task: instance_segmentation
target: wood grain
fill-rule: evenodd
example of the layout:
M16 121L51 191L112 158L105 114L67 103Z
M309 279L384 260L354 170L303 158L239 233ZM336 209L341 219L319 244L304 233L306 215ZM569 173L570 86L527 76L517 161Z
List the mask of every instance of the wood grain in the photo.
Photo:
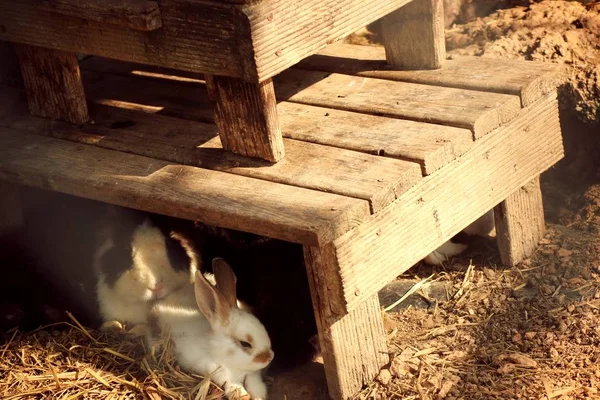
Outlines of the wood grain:
M514 266L532 254L545 234L545 224L542 195L538 176L511 194L494 209L498 245L502 263L509 266Z
M206 81L209 97L214 105L215 120L224 149L246 156L255 157L276 163L283 158L285 154L277 112L277 107L273 82L269 79L259 84L249 83L241 79L206 75Z
M444 26L444 0L414 0L401 8L387 15L382 19L381 26L387 62L392 66L402 69L429 69L442 67L445 61L446 56Z
M38 0L0 1L0 39L37 46L95 55L216 75L243 78L250 82L258 83L270 78L332 42L344 37L406 4L409 0L374 0L367 3L359 0L300 0L290 6L289 0L265 0L245 4L229 1L157 0L161 12L162 28L151 32L136 31L127 27L82 19L77 16L65 16L48 12Z
M210 225L244 231L292 242L315 245L328 242L357 225L370 214L366 201L199 168L175 164L169 162L31 134L7 128L0 128L0 179L151 212L197 221Z
M278 104L279 119L283 137L416 162L420 164L424 175L429 175L468 150L473 142L472 133L467 129L397 119L287 102L283 101ZM196 76L144 66L112 61L94 57L82 63L83 75L89 98L106 104L110 104L199 121L211 121L210 105L203 94L203 81Z
M335 282L337 263L334 247L330 244L320 248L308 246L304 246L304 255L311 293L329 392L331 399L348 399L374 378L382 366L389 362L385 333L383 326L379 301L377 293L365 300L349 313L341 317L337 313L335 302L340 296L336 293L340 288Z
M480 138L516 116L520 107L519 98L515 96L401 82L392 82L385 80L330 73L291 69L278 75L275 82L279 99L298 103L392 117L445 125L469 129L473 132L475 138Z
M522 106L525 107L556 90L561 78L561 73L564 68L559 64L509 59L462 56L454 56L446 61L441 69L402 71L386 65L385 48L378 46L363 46L340 43L336 43L326 47L318 53L305 59L294 67L298 68L341 73L367 77L431 85L516 95L520 97Z
M64 120L76 124L84 124L88 119L88 110L80 73L78 61L76 54L24 45L15 45L20 64L30 112L34 115L47 118Z
M162 23L160 11L157 1L141 0L42 0L40 6L44 10L66 16L75 17L106 24L113 24L141 31L152 31L161 27Z
M0 109L10 110L0 120L0 125L33 133L159 159L187 165L195 166L331 193L367 200L373 213L378 212L421 179L420 166L415 163L380 157L288 139L284 141L289 150L285 160L274 165L267 162L235 155L223 150L214 125L112 107L92 105L90 109L93 123L80 128L30 117L23 110L11 105L14 99L20 97L18 91L14 90L0 95Z
M352 309L478 218L504 200L519 187L536 177L563 157L564 153L558 117L557 102L553 96L544 99L524 110L516 120L476 142L469 152L432 175L425 178L384 210L372 217L357 228L334 241L339 265L339 278L343 284L344 297L337 302L346 302L348 311Z

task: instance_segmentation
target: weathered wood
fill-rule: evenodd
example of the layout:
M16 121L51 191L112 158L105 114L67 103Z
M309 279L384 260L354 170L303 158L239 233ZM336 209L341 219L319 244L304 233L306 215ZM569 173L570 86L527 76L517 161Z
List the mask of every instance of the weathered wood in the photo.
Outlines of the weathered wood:
M16 230L22 227L24 220L22 198L20 186L8 182L0 181L0 235Z
M382 33L385 49L387 62L392 66L403 69L418 69L439 68L444 64L446 56L445 45L443 0L414 0L401 8L385 16L381 22Z
M285 153L277 113L277 106L273 84L270 79L258 84L249 83L240 79L206 75L206 80L209 96L214 104L215 121L217 125L223 148L232 152L273 162L277 162L283 158Z
M480 138L501 125L513 119L521 108L519 98L515 96L401 82L393 82L385 80L337 74L290 69L277 76L275 81L278 99L299 103L419 121L470 129L476 138Z
M76 124L84 124L88 119L88 110L76 54L24 45L15 45L20 64L27 95L30 112L34 115L48 118L64 120Z
M554 96L541 100L523 111L517 119L476 142L469 152L423 180L378 214L374 215L357 228L334 241L339 265L338 281L343 282L343 297L330 301L348 305L346 310L351 310L385 285L509 196L514 190L537 176L562 158L564 153L560 128L557 103Z
M542 195L538 176L511 194L494 209L496 228L496 236L502 263L509 266L514 266L533 253L545 233L545 225Z
M288 155L285 161L272 165L264 161L238 156L223 150L214 125L164 116L142 113L120 108L92 105L89 112L95 123L78 128L65 123L51 122L26 115L26 110L11 107L12 99L21 97L18 91L12 90L0 95L0 109L8 108L10 112L0 119L0 126L46 135L53 137L188 165L201 167L296 186L367 200L373 212L379 211L421 179L421 172L418 164L287 139Z
M388 362L388 354L379 301L377 293L365 300L349 313L340 318L335 302L339 297L336 292L340 289L339 282L331 281L339 278L335 273L337 262L334 247L330 244L320 248L304 246L304 255L317 325L330 397L337 400L349 398L375 377L382 366Z
M507 59L464 56L455 56L447 60L441 69L402 71L387 66L384 47L377 46L361 46L335 42L314 55L305 59L294 67L298 68L341 73L367 77L431 85L518 95L523 108L556 90L563 66L559 64L528 61L516 59Z
M356 226L369 215L369 207L366 201L214 171L173 163L31 134L6 128L0 128L0 179L161 214L198 221L211 225L255 233L292 242L314 245L327 242Z
M224 1L157 0L161 12L162 28L151 32L136 31L126 27L48 12L39 0L0 1L0 40L5 40L77 53L99 55L111 58L223 76L242 78L254 83L263 82L327 45L344 37L406 4L410 0L374 0L367 3L360 0L305 0L291 7L289 0L265 0L242 4Z
M106 24L113 24L141 31L154 31L162 26L160 10L157 2L148 0L42 0L40 5L42 9L65 16L75 17Z
M403 120L287 102L281 102L277 105L283 137L418 162L421 166L423 174L429 175L468 150L473 142L471 132L467 129ZM202 91L203 80L191 73L160 70L155 68L93 57L81 63L89 100L122 107L129 107L152 113L158 112L162 114L188 119L203 121L212 121L212 113ZM112 73L99 75L94 72ZM126 77L116 76L110 74L118 74Z

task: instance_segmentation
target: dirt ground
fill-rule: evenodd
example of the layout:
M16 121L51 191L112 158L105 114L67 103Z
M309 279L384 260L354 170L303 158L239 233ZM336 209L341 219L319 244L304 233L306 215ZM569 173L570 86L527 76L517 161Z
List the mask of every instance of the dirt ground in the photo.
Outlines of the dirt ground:
M566 158L541 177L548 231L535 255L513 268L502 267L492 238L476 240L468 252L440 267L417 265L398 279L399 288L382 295L383 303L388 305L415 284L429 278L421 288L397 308L384 314L392 360L375 381L357 395L356 399L544 399L600 399L600 155L600 4L596 1L574 1L446 0L447 49L450 56L465 54L563 63L567 66L564 82L560 87L561 121L566 151ZM299 372L279 374L273 382L272 399L325 399L322 366L310 363ZM347 39L353 43L378 44L377 23Z

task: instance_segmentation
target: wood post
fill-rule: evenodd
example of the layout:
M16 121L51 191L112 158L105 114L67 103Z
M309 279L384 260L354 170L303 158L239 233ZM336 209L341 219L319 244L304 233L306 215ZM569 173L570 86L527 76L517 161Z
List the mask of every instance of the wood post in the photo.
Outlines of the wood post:
M320 248L304 246L304 254L311 292L330 397L337 400L348 399L374 378L378 373L381 367L389 361L385 333L383 326L378 295L374 294L345 315L338 315L333 297L328 292L338 290L337 285L332 284L328 272L337 267L337 260L333 246L330 244Z
M382 19L382 34L388 64L401 69L436 69L442 67L446 57L444 29L444 23L443 0L413 0L412 2L389 14Z
M77 55L72 53L20 44L15 45L19 59L23 78L26 90L29 108L31 114L42 117L62 120L80 125L88 121L88 111L78 63Z
M284 150L282 137L278 119L276 99L273 83L271 79L258 84L246 82L243 79L206 75L206 81L210 96L215 108L215 118L222 144L224 149L247 156L260 158L275 163L284 157Z
M542 196L538 176L509 196L494 209L498 245L502 263L509 266L515 265L533 253L545 231L545 225Z

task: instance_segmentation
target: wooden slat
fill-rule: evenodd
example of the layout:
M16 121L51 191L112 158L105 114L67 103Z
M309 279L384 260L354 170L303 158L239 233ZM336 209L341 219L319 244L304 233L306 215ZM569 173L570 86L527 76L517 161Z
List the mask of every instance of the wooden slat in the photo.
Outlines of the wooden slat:
M242 5L229 2L174 0L158 0L163 26L154 32L140 32L116 25L109 25L72 16L65 16L47 12L37 0L0 1L0 25L5 26L0 32L0 39L66 51L105 56L111 58L219 75L242 78L256 84L270 78L330 43L344 37L406 4L410 0L373 0L366 3L361 0L305 0L292 4L287 0L265 0Z
M214 104L215 121L218 127L220 137L224 148L235 153L258 158L273 162L281 160L284 156L284 148L277 113L277 106L273 84L270 79L258 84L249 83L241 79L206 75L206 80L209 96Z
M506 198L517 188L539 175L564 156L556 97L543 99L526 110L511 123L475 143L469 153L446 166L435 174L425 178L384 210L374 216L357 228L334 241L339 265L339 279L343 284L343 298L331 301L346 302L348 311L352 309L428 254Z
M278 98L293 102L394 117L470 129L476 138L480 138L501 125L513 119L520 108L519 98L515 96L401 82L392 82L385 80L338 74L291 69L280 74L275 81Z
M388 358L385 332L382 324L381 311L377 294L365 300L349 313L340 317L337 312L335 302L339 297L336 292L339 288L332 280L336 279L335 272L337 265L336 255L333 246L329 244L320 248L304 246L304 256L322 353L330 398L338 400L348 399L374 378L382 366L388 362Z
M514 266L533 253L545 233L545 224L542 195L538 176L510 195L495 208L496 236L502 263L508 266Z
M94 123L80 128L26 116L21 108L11 107L12 99L19 97L19 91L13 90L0 96L0 109L11 109L0 121L0 125L12 128L88 144L178 163L206 168L296 186L367 200L373 212L379 211L421 179L420 166L415 163L374 156L357 152L286 139L286 145L289 149L288 157L283 161L274 165L267 162L235 155L223 150L214 125L112 107L93 105L91 110Z
M277 107L283 136L289 138L418 162L422 168L423 174L428 175L465 153L472 145L472 133L467 129L389 118L287 102L280 102ZM82 63L88 98L107 103L119 104L124 107L134 107L144 103L148 108L138 107L148 112L155 112L176 117L204 121L211 121L210 105L199 89L203 83L201 77L195 75L97 58L91 58ZM100 75L95 72L108 72L130 77L126 78L110 75ZM106 99L119 100L108 103Z
M356 75L360 76L430 85L508 94L520 96L522 107L528 106L556 89L562 67L558 64L509 59L462 56L454 56L446 61L442 69L413 71L401 71L387 65L384 47L377 46L363 46L340 43L336 43L326 47L317 54L305 59L295 67L299 68Z
M159 7L157 1L141 0L42 0L40 3L42 9L65 16L75 17L107 24L114 24L141 31L151 31L160 28L162 24Z
M162 161L154 159L36 135L7 128L0 128L0 179L161 214L198 221L211 225L249 232L298 243L316 245L327 242L356 226L370 213L366 201L219 172Z
M444 26L444 0L413 0L411 3L385 16L381 23L382 35L388 64L401 69L426 69L439 68L444 64L446 57Z
M15 45L21 69L29 106L29 111L34 115L48 118L64 120L76 124L82 124L88 121L88 110L76 54L25 45Z

